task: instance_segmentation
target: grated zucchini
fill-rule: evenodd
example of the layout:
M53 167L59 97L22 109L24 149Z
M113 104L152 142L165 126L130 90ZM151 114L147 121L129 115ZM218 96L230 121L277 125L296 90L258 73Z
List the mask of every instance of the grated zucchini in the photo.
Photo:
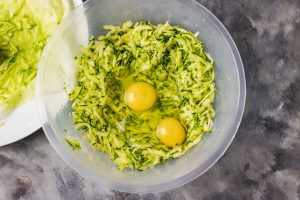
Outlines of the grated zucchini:
M82 55L75 59L77 70L77 84L69 95L70 100L72 100L72 114L76 129L83 131L83 135L88 139L93 149L105 152L121 169L128 167L132 169L143 170L161 163L169 159L181 156L200 141L203 134L211 131L215 114L213 104L215 93L213 58L204 51L202 42L197 38L197 34L192 33L178 26L172 26L168 23L155 25L148 22L138 22L134 24L129 21L119 26L107 25L103 27L109 31L105 36L101 36L97 39L91 38L88 47L82 47ZM124 102L124 91L127 86L135 81L144 81L153 85L157 93L157 101L151 109L144 112L137 112L128 108ZM158 122L164 117L173 117L179 120L187 131L186 139L183 144L170 148L161 143L155 133Z
M34 85L32 82L36 75L38 63L43 49L46 44L48 38L57 25L63 18L64 10L61 0L49 0L49 2L44 0L1 0L0 3L0 118L3 117L19 105L26 99L31 98L34 94Z

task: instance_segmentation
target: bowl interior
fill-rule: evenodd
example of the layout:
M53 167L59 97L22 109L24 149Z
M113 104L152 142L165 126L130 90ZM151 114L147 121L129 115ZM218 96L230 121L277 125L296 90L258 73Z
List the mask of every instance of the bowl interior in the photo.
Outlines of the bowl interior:
M52 145L64 160L77 171L84 176L113 189L130 192L150 192L167 190L181 185L191 180L204 172L220 158L234 137L242 115L245 98L245 84L243 68L238 52L229 34L216 18L203 7L192 0L121 0L112 0L108 1L100 0L87 2L72 12L58 28L50 40L43 53L39 67L37 89L40 114L45 132ZM75 74L74 57L80 55L80 45L86 46L90 37L106 34L101 25L110 24L118 25L129 20L134 22L143 20L152 22L154 24L168 22L173 25L179 25L193 32L199 32L199 37L204 43L206 51L210 53L215 61L217 93L215 102L216 116L212 133L207 134L199 144L180 158L168 161L167 163L142 172L129 170L119 171L114 164L104 153L93 151L89 145L87 139L82 138L80 133L75 130L71 115L70 101L68 100L67 93L75 84ZM70 135L80 141L82 147L81 151L73 151L64 140L65 135Z

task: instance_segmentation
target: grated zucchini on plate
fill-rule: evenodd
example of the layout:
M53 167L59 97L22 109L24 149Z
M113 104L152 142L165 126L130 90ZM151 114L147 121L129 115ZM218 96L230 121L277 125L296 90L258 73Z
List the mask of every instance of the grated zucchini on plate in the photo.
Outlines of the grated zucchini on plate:
M104 151L121 169L128 167L132 169L144 170L148 168L164 162L168 159L181 156L200 141L203 134L210 132L213 125L214 111L213 104L215 93L213 58L204 51L202 42L197 38L197 34L192 33L178 26L172 26L168 23L155 25L148 22L138 22L134 24L130 21L119 26L107 25L103 27L109 31L105 36L101 36L97 39L92 38L87 48L82 46L82 55L75 59L77 70L77 84L68 97L72 100L73 118L76 128L82 131L84 136L88 139L94 150ZM138 81L142 81L153 85L157 94L157 99L155 103L149 110L142 112L133 111L124 103L124 91L127 86ZM186 137L184 143L170 148L160 142L156 135L156 128L160 120L169 117L178 119L186 131Z
M58 24L62 19L65 12L62 0L1 0L0 3L0 118L4 116L14 109L26 99L31 98L34 94L34 85L32 82L36 75L38 63L43 49L49 37Z

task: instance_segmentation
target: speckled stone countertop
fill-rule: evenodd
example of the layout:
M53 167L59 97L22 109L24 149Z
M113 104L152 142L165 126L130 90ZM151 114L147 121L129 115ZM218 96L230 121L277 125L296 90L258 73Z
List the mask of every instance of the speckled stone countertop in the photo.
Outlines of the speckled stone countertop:
M118 200L124 199L133 200L137 199L152 200L160 199L165 200L218 199L237 199L241 200L252 199L281 200L288 199L293 200L300 199L300 41L300 0L200 0L200 2L215 14L224 24L232 35L240 51L244 64L247 82L247 98L244 116L240 128L234 141L224 156L208 172L185 186L171 191L154 194L129 194L108 190L83 178L65 164L52 148L46 139L41 129L29 137L16 143L0 148L0 200L15 199L34 199L38 200L47 199L51 200L62 199L105 199Z

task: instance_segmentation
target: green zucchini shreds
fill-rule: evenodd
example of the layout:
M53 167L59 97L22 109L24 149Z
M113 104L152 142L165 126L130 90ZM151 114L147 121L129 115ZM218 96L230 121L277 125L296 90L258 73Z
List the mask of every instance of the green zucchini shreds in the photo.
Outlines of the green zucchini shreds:
M8 114L26 100L31 99L34 94L34 84L33 80L36 76L38 63L44 47L49 37L60 21L62 20L64 13L63 1L59 0L42 0L0 0L0 119Z
M78 140L65 137L66 138L64 138L67 143L71 146L73 150L80 150L81 148L81 146Z
M138 22L134 24L129 21L120 26L107 25L103 28L109 30L107 34L96 39L92 38L87 48L82 47L82 55L75 59L77 70L77 84L69 95L72 102L72 113L74 122L77 129L83 131L84 136L88 138L93 149L105 152L121 169L127 168L143 170L161 163L169 159L181 156L200 141L203 134L211 131L215 114L213 104L215 93L213 58L203 50L203 44L196 35L178 26L172 26L168 23L155 25L148 22ZM124 101L124 91L128 85L138 81L143 81L153 85L157 94L157 100L152 108L144 112L137 112L127 107ZM167 117L177 118L186 130L186 138L183 144L170 148L160 142L156 135L156 128L160 120Z

